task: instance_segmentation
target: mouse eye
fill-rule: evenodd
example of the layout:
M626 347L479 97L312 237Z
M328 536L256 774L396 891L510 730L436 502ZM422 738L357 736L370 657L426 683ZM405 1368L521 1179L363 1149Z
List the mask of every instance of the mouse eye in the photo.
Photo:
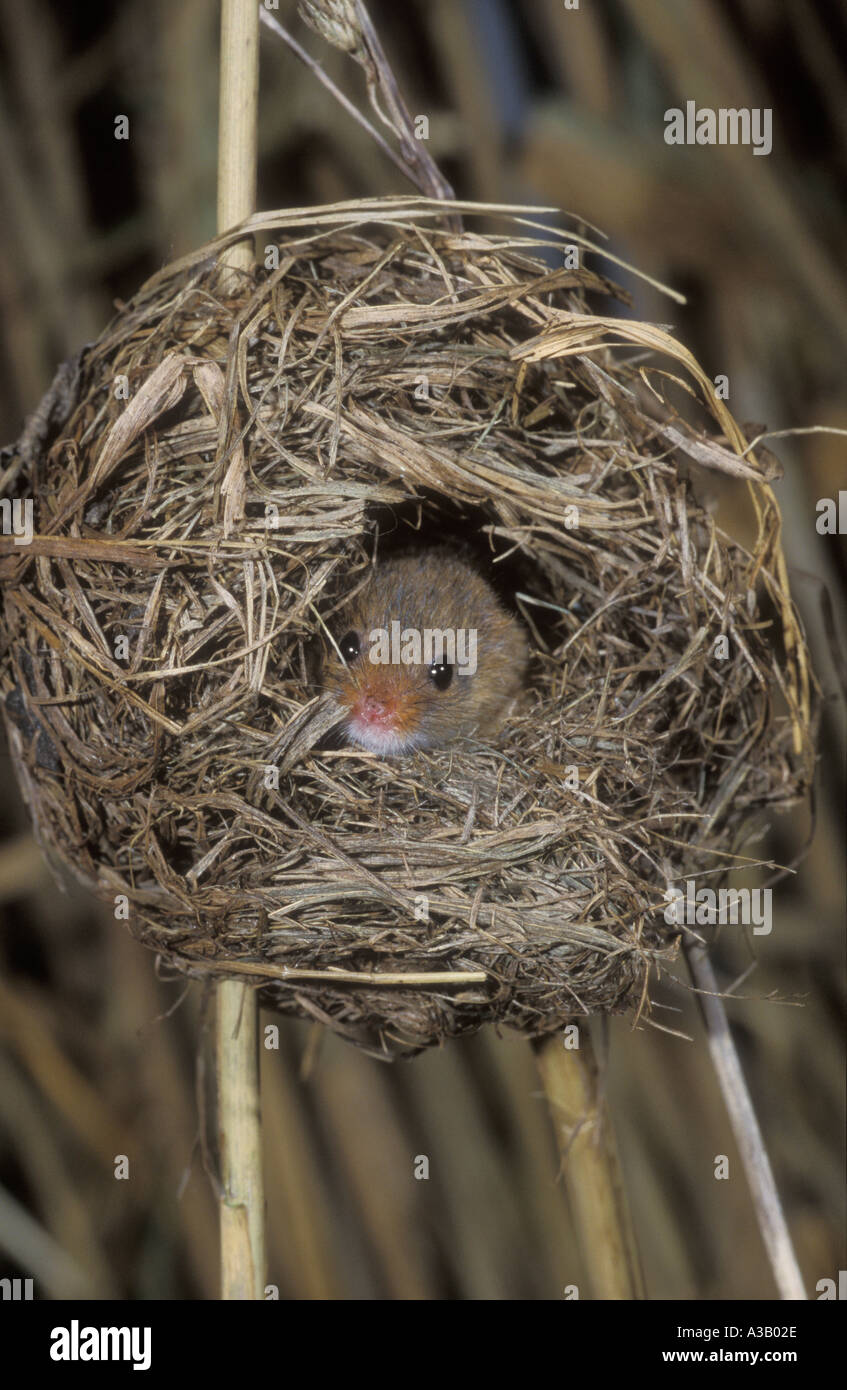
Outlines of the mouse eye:
M359 657L360 653L360 642L358 634L353 630L346 633L341 639L339 643L339 649L345 661L348 662L352 661Z
M453 677L454 669L453 664L443 663L433 663L428 669L428 674L436 688L440 691L445 691L450 685Z

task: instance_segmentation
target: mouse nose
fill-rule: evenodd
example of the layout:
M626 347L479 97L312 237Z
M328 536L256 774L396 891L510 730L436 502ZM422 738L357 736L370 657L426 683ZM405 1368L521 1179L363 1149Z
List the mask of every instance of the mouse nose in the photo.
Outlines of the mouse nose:
M391 722L394 711L392 702L369 695L364 695L357 704L354 712L360 719L369 724L386 724Z

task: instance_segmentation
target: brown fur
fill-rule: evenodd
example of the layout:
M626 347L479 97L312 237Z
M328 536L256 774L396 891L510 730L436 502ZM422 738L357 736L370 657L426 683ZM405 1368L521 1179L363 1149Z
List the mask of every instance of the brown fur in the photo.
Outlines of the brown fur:
M362 653L345 668L336 651L329 654L323 682L348 712L345 729L350 742L362 742L349 727L351 713L364 695L381 701L394 713L394 746L374 749L379 752L406 753L417 747L440 747L466 735L489 736L499 728L522 684L529 653L522 625L505 611L494 591L477 572L445 547L387 560L376 568L372 579L333 625L337 641L351 630L357 631ZM477 668L474 674L461 675L456 669L446 691L436 689L423 664L373 664L369 658L371 630L390 629L392 621L398 621L403 629L475 629L477 633Z

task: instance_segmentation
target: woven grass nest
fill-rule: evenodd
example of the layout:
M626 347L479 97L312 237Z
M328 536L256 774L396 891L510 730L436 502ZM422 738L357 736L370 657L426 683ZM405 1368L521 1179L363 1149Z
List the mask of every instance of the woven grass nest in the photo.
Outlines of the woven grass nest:
M489 209L457 204L471 230L459 231L426 199L388 199L256 216L260 268L234 285L218 258L234 238L224 237L156 274L61 378L17 445L5 452L0 492L34 499L32 543L3 540L3 702L13 760L42 845L110 903L127 899L129 928L178 973L250 978L273 1008L317 1020L380 1056L400 1056L493 1022L541 1035L583 1015L649 1007L648 976L678 949L679 929L664 922L664 889L691 873L714 885L730 866L755 858L752 840L770 814L805 794L811 770L812 680L788 593L768 456L748 444L696 363L664 330L613 315L616 287L589 269L568 267L559 235L511 216L497 235L472 229ZM472 545L531 634L533 654L524 700L495 741L385 760L326 739L335 717L318 679L326 629L376 556L435 538ZM721 532L694 495L703 468L731 473L758 521L752 554ZM699 420L685 419L662 398L682 367Z

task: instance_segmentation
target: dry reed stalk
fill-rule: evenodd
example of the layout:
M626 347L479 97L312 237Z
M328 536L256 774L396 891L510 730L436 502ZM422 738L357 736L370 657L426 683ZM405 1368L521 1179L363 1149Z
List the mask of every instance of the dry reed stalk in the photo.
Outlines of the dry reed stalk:
M707 949L692 936L686 944L685 953L705 1023L711 1057L747 1177L757 1222L781 1300L805 1301L807 1296L762 1135L758 1123Z
M220 1195L221 1295L223 1299L262 1299L265 1281L265 1233L258 1058L258 998L254 989L243 981L227 979L217 985L216 1048L218 1087L218 1118L222 1187ZM217 228L223 233L255 211L258 116L258 11L255 0L222 0ZM224 280L235 291L242 271L250 272L254 257L253 239L237 241L222 257L233 273Z
M216 1051L218 1094L218 1119L222 1189L220 1193L221 1297L225 1300L252 1300L264 1297L265 1273L264 1187L261 1148L261 1124L258 1063L258 1009L256 992L238 981L224 980L216 988Z
M609 1300L644 1299L643 1279L621 1175L611 1120L599 1082L600 1072L587 1029L581 1029L579 1049L567 1050L560 1036L551 1037L536 1045L536 1055L560 1152L582 1259L590 1278L594 1298Z

